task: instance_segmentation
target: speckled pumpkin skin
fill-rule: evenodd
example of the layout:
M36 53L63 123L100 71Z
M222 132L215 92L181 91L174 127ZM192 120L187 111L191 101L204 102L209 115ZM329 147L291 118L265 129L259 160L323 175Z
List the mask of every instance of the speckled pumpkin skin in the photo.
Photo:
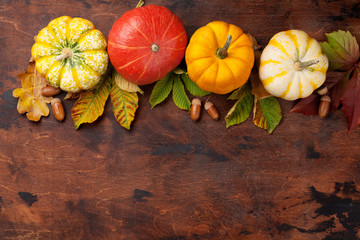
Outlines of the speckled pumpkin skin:
M81 90L87 90L92 88L101 80L101 75L105 73L108 65L108 55L106 50L107 44L104 36L100 31L96 29L93 23L85 19L79 18L73 18L66 16L62 16L51 21L48 26L42 29L36 37L36 41L32 48L31 52L32 56L35 61L37 70L41 75L45 76L51 86L58 87L67 92L77 92ZM70 49L73 56L63 59L57 60L65 48Z

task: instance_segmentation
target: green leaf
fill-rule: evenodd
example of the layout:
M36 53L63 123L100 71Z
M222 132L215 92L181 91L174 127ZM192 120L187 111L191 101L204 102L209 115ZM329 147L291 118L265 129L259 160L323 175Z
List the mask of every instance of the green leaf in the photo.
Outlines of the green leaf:
M112 86L110 94L110 98L112 103L114 115L117 121L120 125L128 130L130 130L131 124L135 117L135 113L138 107L138 97L136 92L130 92L120 89L117 84L113 83Z
M246 83L246 84L232 92L232 93L228 98L228 100L237 100L242 98L248 94L251 90L251 86L249 82Z
M186 94L184 87L184 86L181 81L179 75L175 75L174 78L173 90L172 95L174 103L181 109L186 110L190 112L190 101Z
M194 96L200 97L204 96L212 94L210 93L212 92L208 92L201 89L190 79L187 73L183 73L182 75L181 73L181 77L185 85L187 90Z
M357 42L355 37L351 35L351 33L347 31L347 32L339 30L339 31L328 34L326 34L328 41L321 43L322 50L327 56L329 60L329 70L343 71L347 71L354 67L358 60L360 55L359 50L359 46Z
M245 95L241 96L230 110L226 116L225 118L226 122L226 126L227 128L233 125L242 123L243 122L248 118L253 106L253 101L254 97L250 91L248 91Z
M94 122L97 118L103 114L105 104L110 92L111 84L111 77L107 77L100 83L99 83L95 89L86 91L81 93L79 99L75 103L72 109L72 118L74 122L75 129L78 129L82 123L90 123Z
M281 118L282 118L280 105L275 97L270 97L258 100L255 96L255 102L253 119L253 123L257 126L264 129L268 130L269 133L272 133L273 131L280 122Z
M151 109L153 109L156 105L160 103L166 99L170 93L172 89L173 83L173 79L174 77L172 72L169 72L165 77L158 81L156 83L152 91L149 102L150 102L151 106Z
M140 88L139 86L131 82L130 82L124 78L115 70L112 72L114 72L113 77L115 81L119 88L120 88L125 91L132 92L138 92L142 94L144 93Z

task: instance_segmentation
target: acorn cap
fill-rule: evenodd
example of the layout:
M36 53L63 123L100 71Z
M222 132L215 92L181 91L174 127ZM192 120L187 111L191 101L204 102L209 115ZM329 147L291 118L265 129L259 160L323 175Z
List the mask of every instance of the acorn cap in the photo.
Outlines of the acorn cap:
M193 99L191 104L194 105L201 105L201 103L200 99L196 98L194 99Z
M207 110L213 106L213 103L211 102L206 102L204 107L205 109L206 110Z
M327 95L323 95L325 96L322 96L320 101L324 101L331 102L331 98Z
M51 106L55 104L60 102L61 104L61 100L58 98L53 98L51 101Z

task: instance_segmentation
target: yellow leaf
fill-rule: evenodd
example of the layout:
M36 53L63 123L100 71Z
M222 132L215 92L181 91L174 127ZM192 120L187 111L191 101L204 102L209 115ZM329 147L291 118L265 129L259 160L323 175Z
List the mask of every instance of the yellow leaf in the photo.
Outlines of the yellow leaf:
M143 94L143 92L138 85L135 84L130 82L125 79L119 74L114 70L113 76L118 87L125 91L130 92L141 92L139 93Z
M130 130L131 122L134 120L135 116L136 109L138 108L138 97L136 92L130 92L120 89L117 84L112 84L111 93L110 91L110 96L113 107L113 112L116 119L119 124L123 127L129 130Z
M49 116L49 109L46 103L50 103L52 97L46 97L42 96L41 92L42 88L46 86L46 79L37 72L35 66L35 62L31 61L26 71L18 75L21 81L22 88L18 88L13 91L13 95L15 98L19 98L17 106L17 109L20 114L28 113L26 115L29 120L34 121L39 121L42 116Z
M74 123L75 129L78 129L82 123L90 123L94 122L97 118L103 114L105 104L110 92L111 80L109 76L105 74L101 83L95 89L86 91L81 93L79 99L75 103L72 109L72 116Z

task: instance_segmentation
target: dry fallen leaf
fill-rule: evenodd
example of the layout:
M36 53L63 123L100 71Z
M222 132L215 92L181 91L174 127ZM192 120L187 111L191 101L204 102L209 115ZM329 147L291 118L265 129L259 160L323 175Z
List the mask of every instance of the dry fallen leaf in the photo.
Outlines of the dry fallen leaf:
M49 109L46 103L50 103L52 97L46 97L42 96L41 92L42 88L46 86L47 82L45 78L40 75L36 70L34 61L30 61L27 70L23 73L19 74L18 76L21 80L22 87L18 88L13 91L13 95L15 98L19 98L17 108L18 112L21 114L27 113L26 115L29 120L34 121L39 121L41 118L41 116L49 116Z

